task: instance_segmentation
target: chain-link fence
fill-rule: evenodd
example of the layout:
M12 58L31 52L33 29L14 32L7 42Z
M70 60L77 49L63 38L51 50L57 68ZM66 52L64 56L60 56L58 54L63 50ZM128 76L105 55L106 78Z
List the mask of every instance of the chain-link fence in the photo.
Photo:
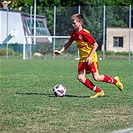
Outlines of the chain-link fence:
M11 23L17 24L17 20L11 19L11 15L9 15L10 10L1 10L0 33L0 52L1 56L11 57L30 58L35 58L34 53L40 53L35 57L41 56L39 57L46 58L53 58L52 50L62 48L65 43L68 39L70 35L73 28L71 24L71 16L76 13L81 13L84 18L84 22L83 27L89 30L94 38L96 39L99 45L98 49L99 53L101 53L103 58L106 58L106 52L112 52L113 54L117 52L127 53L127 59L130 58L133 52L133 41L132 37L133 31L131 27L133 27L133 7L131 6L116 7L108 6L99 6L95 7L87 6L80 6L76 7L46 7L42 8L38 7L35 9L31 7L22 9L23 10L18 12L21 14L27 14L27 22L25 17L21 22L20 26L16 26L15 28L15 35L11 36L11 31L14 27L11 27ZM78 57L78 51L74 42L63 55L62 58L74 58ZM14 41L14 43L9 43L14 39L15 41L16 35L16 31L18 31L17 33L21 32L20 29L24 31L23 37L21 34L21 42ZM6 11L5 19L2 21L2 11ZM46 20L46 24L44 21L43 16ZM43 41L44 37L46 40ZM48 32L46 29L47 26ZM48 34L49 31L50 37ZM1 27L5 26L5 28ZM17 12L19 11L14 11ZM115 32L118 31L120 32Z

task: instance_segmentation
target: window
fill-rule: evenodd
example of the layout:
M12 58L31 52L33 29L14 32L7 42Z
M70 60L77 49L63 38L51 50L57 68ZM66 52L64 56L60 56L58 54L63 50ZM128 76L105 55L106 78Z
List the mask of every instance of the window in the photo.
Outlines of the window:
M113 46L116 47L123 47L123 37L114 37L113 40Z
M22 19L24 31L25 35L29 36L33 36L34 35L34 31L36 35L34 36L50 36L50 33L47 26L45 17L43 16L36 16L36 20L35 25L36 23L35 27L36 25L36 30L35 32L34 25L34 16L30 17L32 16L28 14L22 14ZM48 38L38 38L37 37L36 42L40 43L45 42L49 42Z
M45 26L43 22L44 21L37 21L39 26L37 27L44 28L45 28Z
M40 36L43 35L41 36L45 35L49 35L48 30L47 32L47 27L46 27L43 19L39 19L39 21L37 18L36 23L36 35ZM26 28L30 35L33 35L34 33L34 20L30 21L30 18L24 18L24 27Z

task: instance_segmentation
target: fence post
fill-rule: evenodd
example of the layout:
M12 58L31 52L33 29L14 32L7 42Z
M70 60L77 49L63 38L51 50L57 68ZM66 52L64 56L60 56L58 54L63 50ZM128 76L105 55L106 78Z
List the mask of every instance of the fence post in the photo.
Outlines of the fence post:
M103 53L103 59L105 59L105 9L106 11L105 6L104 4L104 9L103 13L104 11L103 16L103 51L102 49Z
M56 6L54 6L54 36L53 40L54 38L53 45L53 50L55 50L55 41L56 29ZM55 58L55 55L53 55L53 58Z
M129 7L129 55L128 59L130 60L130 48L131 36L131 4Z
M79 4L78 9L78 14L82 13L81 12L81 9ZM78 51L78 59L79 57L79 49Z
M31 32L32 22L32 6L30 6L30 30ZM28 44L30 45L30 60L32 57L32 44ZM30 33L30 36L32 36L32 33ZM32 41L32 38L31 39Z
M36 36L35 38L36 34L36 0L34 0L34 46L36 43Z
M27 59L25 57L25 41L26 37L24 36L23 49L23 59Z
M8 40L6 43L6 58L8 58ZM9 29L8 24L8 7L7 10L7 17L6 15L7 19L7 28L6 26L7 30L7 38L8 36L8 27Z

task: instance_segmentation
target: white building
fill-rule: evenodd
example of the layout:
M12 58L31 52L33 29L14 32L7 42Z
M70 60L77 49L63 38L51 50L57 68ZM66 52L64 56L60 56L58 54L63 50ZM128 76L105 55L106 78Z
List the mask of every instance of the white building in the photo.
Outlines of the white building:
M107 27L106 32L106 49L107 51L122 52L129 52L129 51L133 53L133 29L126 28L122 27Z
M25 43L29 44L33 43L33 38L28 38L28 39L23 36L33 36L34 34L34 16L29 16L31 15L27 14L17 11L13 11L5 9L0 9L0 44L15 44L15 43L19 44L23 44L25 40ZM41 36L50 36L50 33L47 27L46 20L44 16L36 16L36 35ZM50 41L46 38L39 38L41 39L36 39L36 42L46 42Z

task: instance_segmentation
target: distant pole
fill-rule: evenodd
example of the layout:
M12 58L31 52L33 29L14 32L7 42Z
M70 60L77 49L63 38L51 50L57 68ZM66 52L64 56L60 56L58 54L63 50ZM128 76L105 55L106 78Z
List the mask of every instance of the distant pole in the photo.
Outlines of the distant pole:
M55 50L55 41L56 29L56 6L54 6L54 36L53 40L54 38L53 43L53 50ZM53 58L55 58L55 55L53 55Z
M81 13L80 6L79 4L78 9L78 14L80 14ZM78 59L79 57L79 49L78 51Z
M34 0L34 44L36 44L36 36L35 38L36 34L36 0Z
M130 48L131 36L131 4L129 7L129 61L130 59Z
M32 36L32 29L31 31L32 25L32 6L30 6L30 36ZM32 44L28 44L30 45L30 60L32 57ZM31 37L31 41L32 43L32 39Z
M104 4L104 11L103 16L104 14L103 19L103 59L105 59L105 11L106 9Z
M8 58L8 41L6 44L6 58ZM7 8L7 38L8 36L8 6Z
M25 54L25 44L26 40L25 42L26 38L24 36L24 40L23 49L23 59L26 59Z

